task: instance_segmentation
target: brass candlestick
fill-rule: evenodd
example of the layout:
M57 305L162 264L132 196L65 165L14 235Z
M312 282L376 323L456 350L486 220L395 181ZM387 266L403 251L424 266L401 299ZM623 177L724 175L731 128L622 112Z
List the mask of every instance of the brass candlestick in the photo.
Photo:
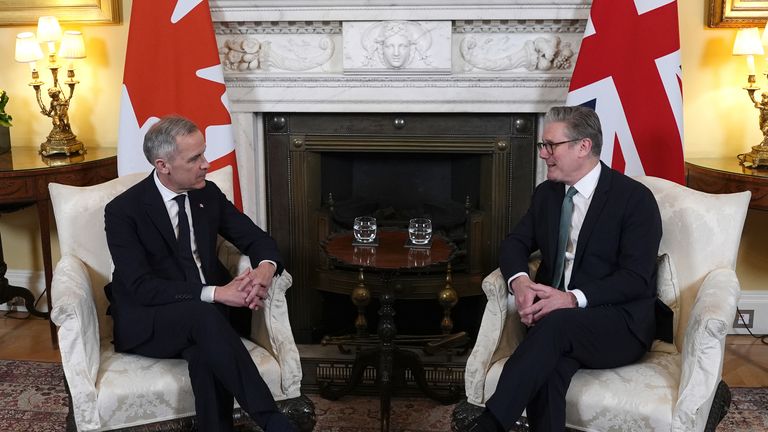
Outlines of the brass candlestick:
M80 81L74 80L74 69L68 69L68 78L64 83L69 87L69 94L65 96L58 80L58 66L55 61L49 65L53 80L53 86L47 90L50 101L48 107L44 104L41 94L41 88L44 83L39 78L37 71L33 71L33 81L28 84L35 89L36 98L42 114L50 118L53 126L45 141L40 146L40 154L44 156L59 154L69 155L86 153L84 144L77 139L71 128L68 113L69 107L75 87Z
M765 92L761 93L761 99L759 102L755 97L755 92L761 88L755 86L755 75L749 75L748 82L748 86L744 87L754 105L759 111L759 127L763 134L763 140L759 145L753 146L751 152L737 155L737 157L740 163L746 167L755 169L762 168L768 168L768 93ZM768 77L768 73L765 75Z

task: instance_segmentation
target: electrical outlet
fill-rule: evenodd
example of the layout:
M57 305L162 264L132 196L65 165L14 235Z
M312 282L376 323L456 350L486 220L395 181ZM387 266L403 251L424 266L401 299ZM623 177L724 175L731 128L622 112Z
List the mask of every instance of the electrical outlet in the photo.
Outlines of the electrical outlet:
M754 315L755 311L752 309L745 310L738 310L734 320L733 327L734 329L741 328L746 328L751 329L754 325Z

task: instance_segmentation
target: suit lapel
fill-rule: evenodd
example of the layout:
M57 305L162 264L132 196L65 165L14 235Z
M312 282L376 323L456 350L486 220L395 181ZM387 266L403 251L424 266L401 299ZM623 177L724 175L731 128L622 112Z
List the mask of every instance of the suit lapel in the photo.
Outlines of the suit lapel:
M168 215L167 209L162 199L162 196L154 183L153 172L149 177L144 180L142 185L145 191L143 195L143 204L146 212L151 223L154 224L164 240L175 250L178 248L178 245L172 224Z
M577 248L574 261L574 269L578 267L590 237L608 200L608 193L610 189L611 181L611 169L601 162L602 167L600 176L594 194L583 223L577 242Z

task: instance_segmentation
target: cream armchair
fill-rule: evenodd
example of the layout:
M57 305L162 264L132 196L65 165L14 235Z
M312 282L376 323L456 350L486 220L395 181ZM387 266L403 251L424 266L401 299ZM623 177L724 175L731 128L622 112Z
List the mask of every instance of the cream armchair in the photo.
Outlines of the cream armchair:
M661 212L663 231L659 254L658 283L659 296L674 312L674 344L656 341L651 351L638 363L610 370L581 370L574 376L567 394L567 425L570 429L593 431L713 431L726 412L730 402L730 390L721 380L725 337L734 318L740 291L739 283L734 270L743 226L750 197L750 192L716 195L698 192L659 178L639 177L640 181L650 188L657 200ZM502 367L523 336L523 329L512 296L508 294L505 282L498 269L484 279L483 288L488 298L477 340L466 365L465 384L467 398L454 409L452 425L454 431L463 431L470 420L480 413L487 399L494 393Z
M115 352L112 343L112 321L106 314L107 301L102 287L110 280L113 266L106 242L104 227L104 207L111 199L143 178L147 174L134 174L91 187L75 187L52 183L49 188L58 230L62 258L55 268L52 285L53 308L50 317L59 328L58 335L63 367L71 396L75 424L80 431L96 431L129 428L136 430L188 430L194 426L194 399L189 380L186 361L178 359L155 359ZM291 332L285 295L292 282L290 274L286 271L274 281L264 308L253 314L250 340L243 340L282 411L292 418L303 432L312 430L315 420L313 403L299 392L302 373L299 355ZM221 241L218 255L234 275L251 262L228 243ZM208 179L214 181L231 200L232 193L231 168L209 174ZM245 423L246 416L238 408L235 412L237 423Z

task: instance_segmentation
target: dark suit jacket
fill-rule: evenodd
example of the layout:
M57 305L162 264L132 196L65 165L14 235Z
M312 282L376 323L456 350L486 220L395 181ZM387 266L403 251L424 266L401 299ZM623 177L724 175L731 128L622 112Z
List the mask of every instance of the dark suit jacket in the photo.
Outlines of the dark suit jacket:
M154 317L159 306L176 302L200 301L202 283L185 281L184 272L178 257L176 236L161 195L151 173L149 176L112 200L105 208L105 226L108 246L115 266L112 281L106 288L114 324L114 345L119 352L127 350L151 338ZM274 240L231 204L214 183L206 181L205 188L188 192L197 247L207 285L224 285L233 278L216 256L217 235L220 235L249 257L254 268L262 260L272 260L278 264L277 273L282 271L281 259Z
M656 259L661 237L661 218L655 198L645 186L604 165L578 239L574 263L568 288L581 290L586 296L589 308L611 305L620 308L632 333L649 349L655 331L654 306L656 294ZM536 282L552 285L559 221L565 190L563 183L544 181L534 192L530 208L513 231L502 243L500 254L500 267L506 281L517 272L527 272L529 255L536 250L541 250L542 260L536 276Z

